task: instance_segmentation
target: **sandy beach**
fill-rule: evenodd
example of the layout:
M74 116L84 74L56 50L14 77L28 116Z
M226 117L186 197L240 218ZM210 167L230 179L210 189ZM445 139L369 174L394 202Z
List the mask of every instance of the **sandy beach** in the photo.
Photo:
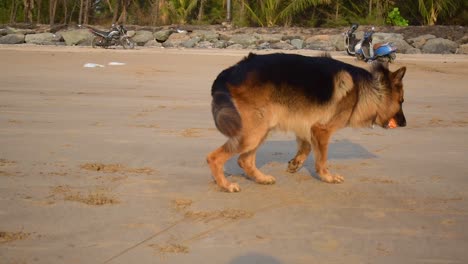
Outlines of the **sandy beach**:
M211 84L219 72L248 54L249 50L105 49L19 45L15 46L0 46L0 263L16 264L57 263L217 263L238 264L251 263L274 264L305 263L467 263L468 252L468 55L398 55L391 69L406 66L404 111L409 126L396 129L343 129L332 138L329 156L330 169L346 177L344 183L333 185L319 181L314 171L313 157L309 158L305 167L295 174L286 173L287 163L297 151L293 134L273 133L258 152L257 165L263 171L276 177L275 185L258 185L244 176L235 159L229 161L225 169L229 179L240 184L242 191L238 193L224 193L215 185L205 160L206 154L226 141L215 128L211 114ZM331 54L334 58L363 67L369 66L337 52ZM314 51L297 51L305 55L320 55ZM104 66L91 68L84 67L88 62Z

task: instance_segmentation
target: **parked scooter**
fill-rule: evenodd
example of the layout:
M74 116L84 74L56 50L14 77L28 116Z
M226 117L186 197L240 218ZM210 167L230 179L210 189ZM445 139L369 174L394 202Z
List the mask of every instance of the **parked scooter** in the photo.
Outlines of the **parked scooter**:
M111 30L109 31L103 31L87 26L90 32L95 35L94 39L92 41L92 48L96 48L97 46L105 48L109 48L111 46L117 45L121 45L125 49L134 49L135 44L127 35L127 31L123 25L112 25Z
M371 62L375 60L383 61L388 62L393 62L396 58L396 52L397 48L393 46L389 43L372 43L372 37L374 33L374 27L372 27L370 31L365 32L362 40L356 39L355 32L359 25L354 23L349 30L344 34L344 42L346 49L347 54L351 56L355 56L358 60L362 60L366 62Z

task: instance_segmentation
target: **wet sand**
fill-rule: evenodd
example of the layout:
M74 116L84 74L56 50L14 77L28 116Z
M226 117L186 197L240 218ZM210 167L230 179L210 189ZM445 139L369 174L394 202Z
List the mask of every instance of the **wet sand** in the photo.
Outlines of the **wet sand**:
M241 59L249 51L143 49L128 51L70 47L0 46L0 263L258 263L465 263L468 258L468 90L468 55L399 55L391 70L407 65L404 108L408 123L408 127L391 130L376 129L344 129L332 138L329 156L331 170L345 176L344 184L333 185L320 182L313 171L313 158L296 174L286 173L287 162L296 152L293 134L273 133L257 154L258 167L277 178L277 184L269 186L259 185L245 178L235 159L228 162L225 169L231 180L239 183L243 191L233 194L221 192L213 181L205 161L206 154L223 143L225 139L214 127L210 110L210 90L212 81L220 71ZM365 63L357 62L341 53L331 53L335 58L364 67ZM103 68L83 68L86 63L102 64ZM122 62L126 65L112 66L108 62ZM318 55L313 51L300 51L306 55Z

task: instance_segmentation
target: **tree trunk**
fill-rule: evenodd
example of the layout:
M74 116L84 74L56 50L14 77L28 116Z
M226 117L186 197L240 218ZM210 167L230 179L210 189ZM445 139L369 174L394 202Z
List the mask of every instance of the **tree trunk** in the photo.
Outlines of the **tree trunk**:
M197 19L198 21L202 21L204 16L204 7L206 0L201 0L200 2L200 6Z
M78 20L78 24L80 25L82 24L83 12L83 7L84 1L82 0L80 0L79 16Z
M11 23L15 23L16 21L17 11L18 5L16 0L12 0L12 4L10 5L12 5L10 15L10 20L9 22Z
M68 2L67 0L63 0L63 23L66 24L67 24L68 10Z
M38 7L36 22L38 24L40 24L41 14L41 12L42 0L37 0L37 9Z
M121 4L121 0L117 0L115 6L113 15L112 24L115 24L117 21L120 8Z
M32 24L33 20L32 15L33 17L32 11L34 7L34 1L32 0L23 0L24 8L24 17L26 21L27 22L31 24Z
M372 15L373 0L369 0L369 8L368 6L369 10L368 16L371 17Z
M83 16L83 23L86 24L90 24L88 23L89 17L89 8L90 2L89 0L85 0L85 4Z
M57 7L57 0L50 0L49 7L49 20L50 26L53 26L55 21L56 5Z

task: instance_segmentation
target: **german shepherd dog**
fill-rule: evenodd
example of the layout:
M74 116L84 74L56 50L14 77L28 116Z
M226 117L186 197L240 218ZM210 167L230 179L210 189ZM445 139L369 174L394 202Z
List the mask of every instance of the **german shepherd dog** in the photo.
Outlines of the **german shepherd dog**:
M296 135L298 146L297 155L288 163L288 172L295 172L301 167L312 149L315 156L315 169L321 180L328 183L340 183L345 180L342 176L330 173L326 164L329 140L333 132L343 127L367 127L377 125L386 128L406 125L406 121L402 108L404 94L402 80L406 71L406 66L394 72L389 71L387 64L377 63L369 71L331 58L328 54L320 57L311 57L282 53L263 55L250 54L235 65L224 70L217 77L212 86L212 112L217 129L228 138L227 142L207 156L207 161L218 186L229 192L240 192L239 184L228 181L224 174L224 163L235 154L239 154L238 163L248 177L261 184L274 184L276 179L272 176L263 174L255 165L256 152L271 130L293 131Z

